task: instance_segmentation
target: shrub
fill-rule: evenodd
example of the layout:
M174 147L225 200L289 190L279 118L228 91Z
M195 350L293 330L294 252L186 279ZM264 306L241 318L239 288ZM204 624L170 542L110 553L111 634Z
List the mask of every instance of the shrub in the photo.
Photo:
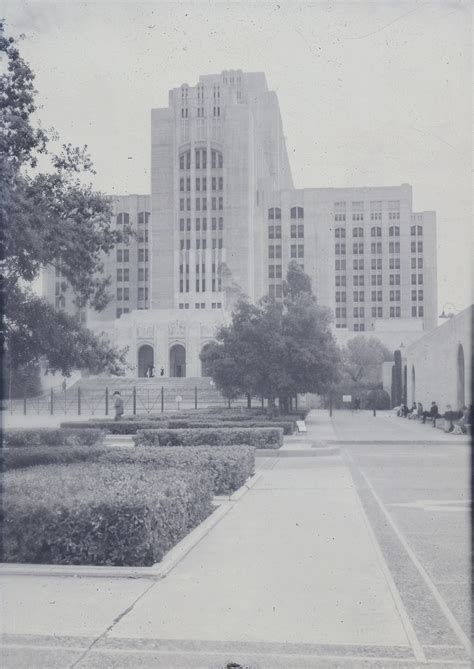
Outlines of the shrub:
M159 448L83 447L50 447L44 446L16 449L3 449L0 455L0 462L3 466L3 471L7 471L42 465L69 464L81 462L122 463L128 464L139 463L158 469L175 468L189 471L204 470L210 473L214 495L230 494L239 488L253 474L255 465L255 451L252 447L235 445L237 446L214 447L202 446L193 448L185 447Z
M268 449L280 448L283 443L283 428L210 428L206 429L174 429L139 430L134 437L135 445L154 446L194 446L198 445L223 446L235 444L248 445L263 449Z
M100 429L66 429L62 428L50 429L8 429L3 432L3 446L8 448L34 446L75 446L79 445L92 446L102 443L106 433Z
M106 453L112 449L101 446L72 446L39 446L8 449L2 449L0 453L0 461L3 471L18 469L40 465L61 464L69 464L86 461L90 462L98 460L101 454Z
M56 465L29 468L6 473L4 478L6 488L3 529L3 560L9 562L90 565L151 565L161 560L164 554L212 511L212 489L209 475L201 470L193 473L176 470L157 470L139 463L116 466L109 463L96 463L93 468L87 462L73 465Z
M185 420L170 420L167 427L171 429L220 428L228 429L231 428L248 428L271 427L282 427L284 435L289 435L293 433L295 428L295 423L288 421L259 421L245 420L233 422L234 421L205 421L204 419L199 421Z
M132 435L136 433L138 429L155 429L157 422L149 420L123 420L117 421L104 419L106 420L93 420L86 423L76 422L67 422L61 423L61 428L77 428L79 425L86 429L96 429L105 430L107 433L112 434ZM167 428L169 424L165 421L159 422L160 427Z
M254 472L255 462L255 449L247 446L234 445L225 447L205 446L197 446L193 448L182 446L157 448L140 446L134 449L125 448L117 449L108 449L107 453L100 455L100 461L105 460L109 462L139 462L151 467L184 469L189 471L202 470L207 471L211 478L214 495L228 495L240 488Z

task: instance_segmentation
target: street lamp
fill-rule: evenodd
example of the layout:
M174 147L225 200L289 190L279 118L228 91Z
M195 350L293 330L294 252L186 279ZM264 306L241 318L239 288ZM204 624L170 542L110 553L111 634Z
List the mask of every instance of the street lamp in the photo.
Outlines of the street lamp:
M448 302L443 305L442 312L439 316L440 319L449 319L453 317L458 310L456 306L452 303ZM448 309L448 311L447 312L444 310Z

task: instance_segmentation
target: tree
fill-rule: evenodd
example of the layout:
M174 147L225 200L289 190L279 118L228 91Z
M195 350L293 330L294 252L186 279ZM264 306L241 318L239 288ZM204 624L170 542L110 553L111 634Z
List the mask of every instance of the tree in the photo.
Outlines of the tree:
M88 305L101 310L108 301L109 278L103 276L103 255L109 253L119 238L111 226L111 201L84 181L94 173L87 147L77 148L67 143L58 153L49 150L48 145L55 139L52 133L34 125L32 119L37 109L35 101L34 74L22 58L14 38L6 36L4 23L0 21L0 53L7 65L0 76L0 221L2 229L0 256L2 267L2 339L10 368L34 364L43 356L47 356L50 371L60 370L68 375L73 367L80 366L117 372L125 365L124 354L90 332L75 319L57 312L26 287L38 277L41 270L60 267L63 275L74 291L78 308ZM38 171L38 157L45 166L45 172Z
M361 334L349 340L343 351L343 383L347 382L351 385L367 388L374 387L381 382L381 371L383 362L389 361L393 361L393 355L376 337L365 337Z
M282 409L287 411L289 398L304 392L324 393L338 378L339 352L329 327L330 321L330 311L318 306L312 293L306 290L308 284L300 267L289 272L285 288L286 297L283 303L265 297L257 306L241 300L234 311L231 325L221 327L217 334L217 343L202 354L217 386L225 393L237 395L248 394L267 398L271 412L278 397ZM232 373L226 376L226 365L230 366Z

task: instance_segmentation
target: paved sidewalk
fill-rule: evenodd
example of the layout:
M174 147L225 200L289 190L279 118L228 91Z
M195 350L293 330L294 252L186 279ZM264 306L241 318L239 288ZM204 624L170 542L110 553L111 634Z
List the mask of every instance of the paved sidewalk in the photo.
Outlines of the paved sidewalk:
M2 579L2 630L5 636L1 662L5 669L71 667L147 667L173 669L222 669L230 660L252 669L419 666L425 658L355 487L349 467L342 458L291 457L262 461L262 476L256 484L163 580L15 576ZM338 432L346 434L358 420L358 435L374 435L368 417L357 416L354 420L341 416L330 422L327 412L313 412L307 420L308 434L298 436L299 447L310 449L315 441L334 439ZM387 418L373 419L384 434L392 434L393 426Z

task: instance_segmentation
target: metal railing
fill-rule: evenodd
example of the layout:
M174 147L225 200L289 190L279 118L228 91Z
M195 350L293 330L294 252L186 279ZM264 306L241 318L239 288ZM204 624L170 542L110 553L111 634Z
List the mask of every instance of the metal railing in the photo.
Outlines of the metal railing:
M106 388L97 390L83 389L79 386L65 391L53 389L37 397L7 400L5 408L12 414L35 415L45 414L56 415L114 415L114 408L113 389ZM213 406L227 406L228 402L218 392L200 389L196 386L179 391L183 394L179 395L162 386L156 386L152 388L139 388L132 386L128 388L121 388L120 392L123 402L125 415L147 415L166 411ZM242 403L238 400L231 403L237 407Z

